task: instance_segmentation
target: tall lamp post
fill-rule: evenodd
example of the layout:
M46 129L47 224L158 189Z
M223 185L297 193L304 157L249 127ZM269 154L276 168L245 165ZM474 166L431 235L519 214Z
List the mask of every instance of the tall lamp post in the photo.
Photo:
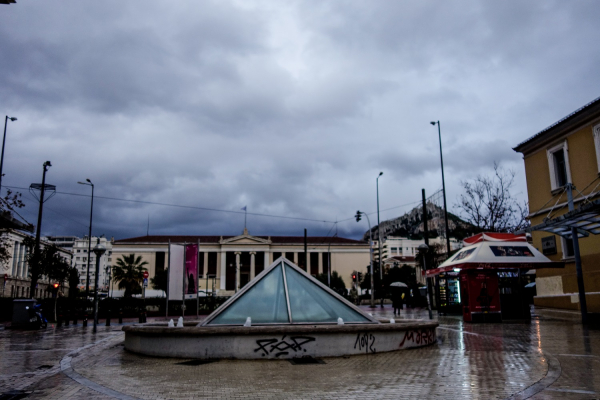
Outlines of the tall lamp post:
M383 175L383 171L382 173L381 171L376 179L377 189L377 210L378 232L378 239L379 255L378 262L380 273L380 278L381 280L383 276L382 273L382 247L381 236L380 219L379 202L379 198L378 183L379 177Z
M440 124L439 120L437 121L431 121L430 123L435 126L437 123L438 130L440 150L441 170L442 174L443 194L444 209L445 227L446 235L447 255L449 256L451 250L450 243L449 231L448 216L446 198L445 182L444 173L443 159L442 150L441 131Z
M100 244L100 240L98 237L97 243L93 250L96 256L95 280L94 287L94 317L93 332L95 333L97 329L98 321L98 293L99 269L100 259L105 252L106 248Z
M16 117L12 117L6 116L5 119L4 134L3 138L2 149L0 159L0 192L1 190L1 186L3 170L3 162L5 146L6 134L7 126L7 122L9 119L14 122L14 121L18 121Z
M78 182L78 184L86 185L91 186L92 190L91 202L90 217L89 231L88 240L87 264L86 283L86 298L90 297L89 296L89 283L90 265L91 251L92 229L93 209L94 189L94 185L90 179L86 179L86 182Z
M374 288L373 263L373 259L372 236L372 232L371 227L370 220L367 214L358 210L355 216L358 223L360 220L363 214L367 219L369 227L369 234L370 256L370 263L371 297L371 302L370 307L375 309Z

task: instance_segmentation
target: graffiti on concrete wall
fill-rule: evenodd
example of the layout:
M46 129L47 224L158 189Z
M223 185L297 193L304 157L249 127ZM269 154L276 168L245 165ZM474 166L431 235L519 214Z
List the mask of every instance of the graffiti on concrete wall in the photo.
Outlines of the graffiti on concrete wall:
M285 335L280 339L273 338L256 340L257 347L253 352L262 352L262 357L273 354L277 357L290 354L290 352L306 352L307 350L303 346L308 343L317 340L313 337L305 336L290 336L287 340Z
M360 351L364 351L368 354L369 353L376 353L376 348L374 347L375 341L375 335L367 333L360 334L360 332L357 336L354 346L354 349L358 349Z
M404 336L399 346L400 348L407 347L412 347L431 344L436 340L435 335L435 330L430 328L424 328L426 329L414 330L410 330L406 331Z

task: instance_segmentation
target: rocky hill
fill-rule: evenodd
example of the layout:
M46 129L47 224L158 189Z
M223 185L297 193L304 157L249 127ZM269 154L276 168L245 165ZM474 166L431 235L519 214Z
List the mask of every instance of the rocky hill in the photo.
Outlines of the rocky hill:
M419 239L423 238L423 234L422 207L418 206L413 209L409 212L397 218L380 222L380 226L382 230L382 237L394 236L405 237L412 239ZM444 229L444 214L443 209L430 202L427 204L428 218L428 229L429 237L437 237L439 232ZM448 213L450 236L459 239L459 240L478 232L476 227L464 221L452 213ZM372 229L373 240L377 240L379 227L376 224ZM363 236L363 240L368 241L369 235L368 229Z

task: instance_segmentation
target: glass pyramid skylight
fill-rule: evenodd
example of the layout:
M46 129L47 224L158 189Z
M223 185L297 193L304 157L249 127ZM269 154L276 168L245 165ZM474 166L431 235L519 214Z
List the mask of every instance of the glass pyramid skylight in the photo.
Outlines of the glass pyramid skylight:
M277 324L303 324L312 323L335 324L341 317L345 323L379 323L371 317L283 257L280 257L239 292L206 318L201 326L230 325L243 325L250 316L252 325Z

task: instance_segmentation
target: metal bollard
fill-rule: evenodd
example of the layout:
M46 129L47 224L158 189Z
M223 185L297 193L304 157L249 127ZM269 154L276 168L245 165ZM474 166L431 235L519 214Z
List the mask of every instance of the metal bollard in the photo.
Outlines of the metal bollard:
M62 327L62 323L63 323L62 319L62 315L60 313L57 317L57 327Z
M82 321L83 327L87 327L88 320L87 318L87 314L85 314L83 318L83 323Z
M118 318L119 324L121 324L123 323L123 314L121 309L119 312L119 320Z
M110 317L110 313L109 313L106 318L106 326L110 326L111 324Z

